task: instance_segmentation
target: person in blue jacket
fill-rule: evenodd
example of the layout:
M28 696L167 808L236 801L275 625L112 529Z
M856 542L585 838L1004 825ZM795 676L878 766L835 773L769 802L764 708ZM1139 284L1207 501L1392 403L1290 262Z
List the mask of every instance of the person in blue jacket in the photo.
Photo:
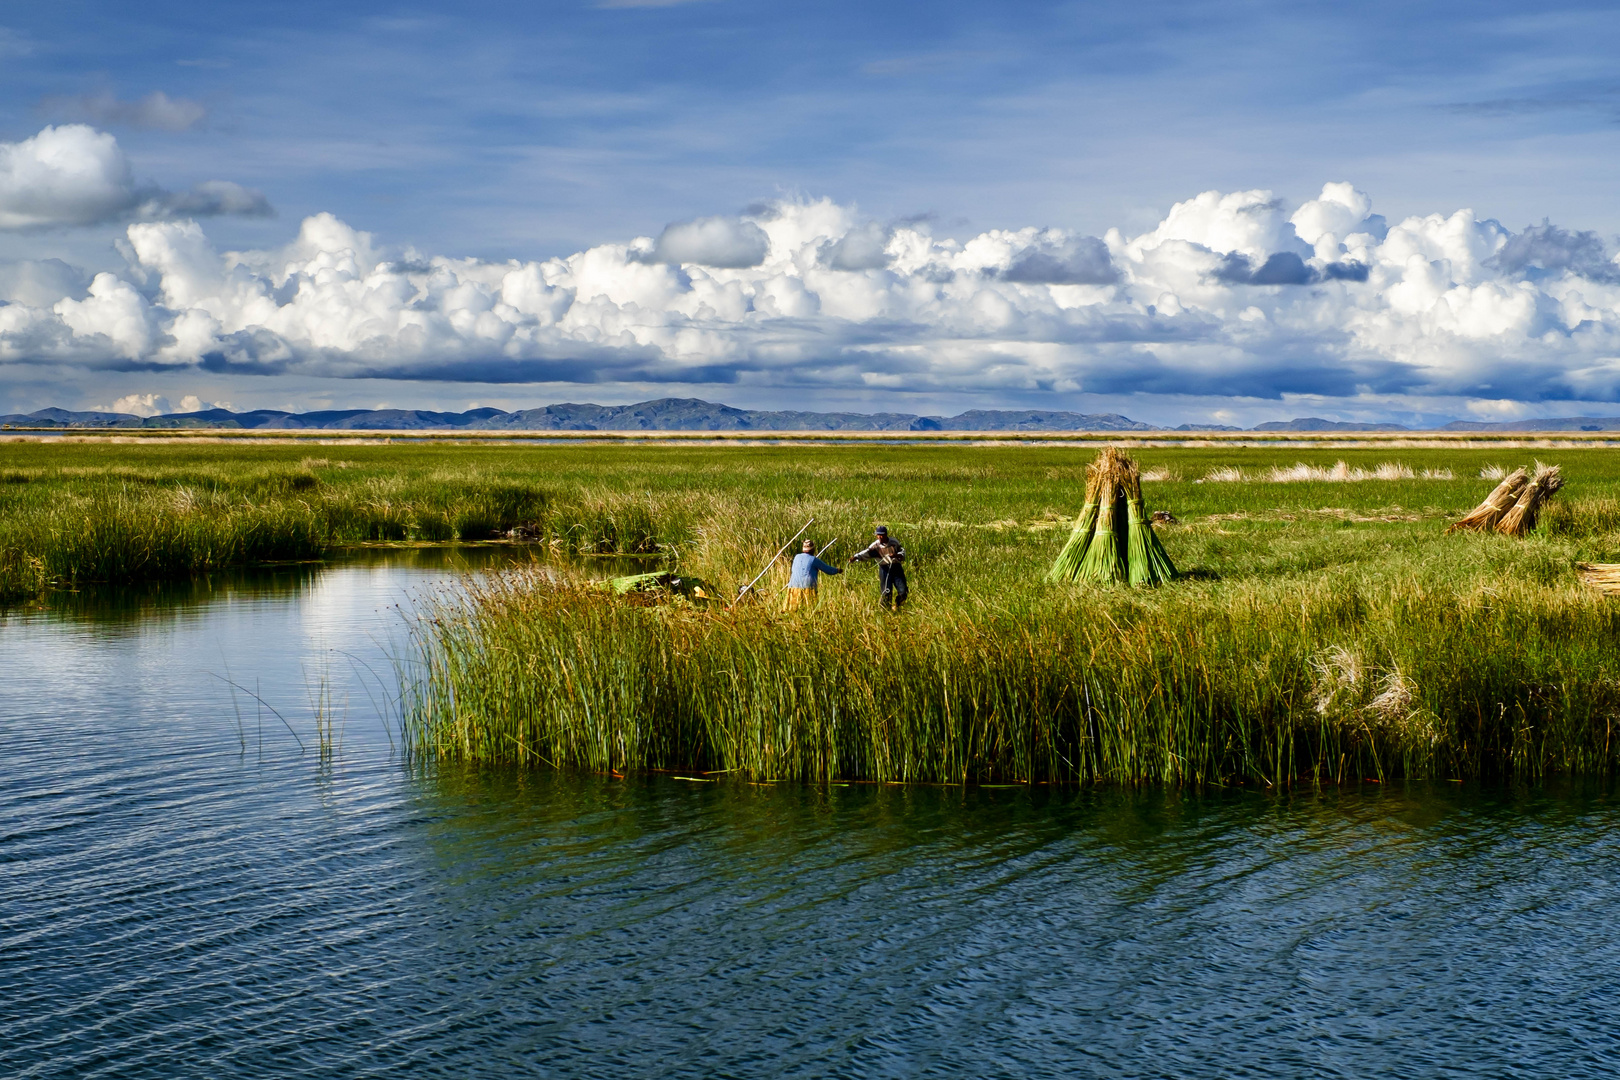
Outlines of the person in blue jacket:
M843 571L824 562L817 556L814 541L807 539L802 543L802 552L794 557L791 566L791 574L786 593L786 606L790 610L808 606L813 607L817 598L818 578L821 573L837 575Z
M906 555L904 549L898 542L891 539L885 526L880 525L875 528L875 539L869 547L851 556L849 562L874 561L878 564L880 590L880 606L887 607L892 603L894 609L899 610L908 598L908 587L904 566Z

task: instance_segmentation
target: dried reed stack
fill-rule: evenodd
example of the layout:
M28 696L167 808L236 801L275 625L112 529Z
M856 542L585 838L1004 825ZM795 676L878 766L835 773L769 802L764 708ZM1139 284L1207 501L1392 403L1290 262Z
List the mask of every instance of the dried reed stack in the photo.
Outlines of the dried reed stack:
M1510 510L1529 483L1528 475L1524 468L1519 468L1504 478L1480 506L1464 517L1448 527L1447 532L1459 530L1487 531L1496 527L1506 513Z
M1133 584L1158 584L1174 577L1174 568L1155 533L1143 502L1139 466L1112 447L1105 447L1087 470L1086 500L1068 541L1047 576L1052 581L1086 580L1099 582L1128 581Z
M1506 535L1524 536L1534 528L1542 503L1558 491L1564 484L1559 466L1547 466L1537 462L1534 476L1513 505L1495 526L1495 530Z

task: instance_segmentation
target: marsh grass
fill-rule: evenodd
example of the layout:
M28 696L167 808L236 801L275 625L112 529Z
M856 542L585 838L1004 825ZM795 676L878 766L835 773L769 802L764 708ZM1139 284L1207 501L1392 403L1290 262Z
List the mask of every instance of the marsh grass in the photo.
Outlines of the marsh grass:
M1484 574L1435 572L1407 560L1390 572L1364 567L1337 578L1187 584L1149 594L1114 588L1043 587L1022 598L921 603L899 616L878 616L863 591L830 591L810 617L789 616L767 603L734 610L627 606L597 591L519 574L487 582L433 607L417 630L423 669L407 697L407 741L419 755L613 770L706 768L758 779L984 782L1156 781L1214 783L1604 771L1612 766L1620 684L1613 646L1620 637L1620 610L1553 572L1557 553L1495 551Z
M124 583L182 578L231 566L325 558L342 546L368 543L489 541L513 535L568 554L638 554L660 551L664 544L646 496L593 486L558 495L531 469L517 476L442 454L423 460L356 462L309 458L265 462L258 453L150 453L78 446L12 447L3 452L56 466L0 469L0 574L0 600L96 582Z
M1096 779L1214 783L1609 771L1615 763L1614 719L1620 714L1620 626L1613 603L1579 586L1573 563L1620 561L1620 454L1600 449L1558 451L1568 483L1529 538L1443 533L1494 486L1479 477L1501 450L1401 450L1399 475L1376 476L1387 450L1141 449L1149 504L1181 519L1160 534L1184 579L1157 591L1042 582L1067 536L1090 447L333 447L323 460L302 447L5 445L0 470L30 478L0 485L0 579L11 592L66 582L183 575L229 561L317 557L345 543L464 537L519 527L541 558L648 553L734 593L809 516L818 542L844 537L827 558L838 563L881 522L907 546L913 600L897 618L879 614L869 567L824 582L816 611L790 616L775 605L786 571L766 576L763 602L734 610L627 606L583 585L597 571L566 561L473 584L424 607L404 685L407 742L418 757L596 769L730 769L752 779L1065 782ZM1367 479L1267 481L1271 469L1336 471L1340 460ZM1218 468L1235 470L1224 483L1197 483Z
M897 617L876 611L871 583L852 574L825 584L812 614L787 614L771 600L734 609L628 606L552 573L500 576L432 604L417 627L418 671L406 688L406 741L418 756L624 772L636 769L716 770L756 780L1256 783L1599 772L1613 768L1620 695L1620 609L1577 583L1572 563L1620 549L1620 508L1612 479L1580 462L1590 495L1563 503L1531 538L1444 534L1444 525L1484 495L1476 463L1463 460L1395 480L1277 486L1261 481L1219 501L1191 484L1166 483L1150 494L1183 518L1162 535L1187 579L1157 591L1041 582L1067 531L1028 511L1047 502L1027 495L1023 520L1006 517L991 491L977 513L963 503L960 478L940 483L928 508L884 517L911 552L912 603ZM754 506L715 491L681 564L730 587L813 512L828 535L860 529L874 517L860 500L799 488L799 501ZM1047 481L1067 488L1078 474L1053 470ZM1448 467L1466 480L1433 476Z

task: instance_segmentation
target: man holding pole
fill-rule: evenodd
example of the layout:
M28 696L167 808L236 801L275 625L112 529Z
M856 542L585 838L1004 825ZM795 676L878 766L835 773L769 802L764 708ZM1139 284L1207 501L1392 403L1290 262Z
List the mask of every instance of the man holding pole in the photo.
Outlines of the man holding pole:
M795 556L791 565L791 575L785 592L787 610L814 606L817 598L818 576L822 573L837 575L843 571L824 562L819 558L813 540L805 539L802 544L801 553Z
M880 605L887 608L891 604L895 610L899 610L907 599L908 587L904 569L905 551L899 543L890 539L886 526L878 525L875 530L875 541L865 549L851 556L848 562L876 561L878 566L880 589Z

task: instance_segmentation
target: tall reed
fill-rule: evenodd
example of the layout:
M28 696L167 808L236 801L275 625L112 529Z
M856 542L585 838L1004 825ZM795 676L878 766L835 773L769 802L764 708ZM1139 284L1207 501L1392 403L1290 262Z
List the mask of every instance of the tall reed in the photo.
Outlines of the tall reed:
M589 768L721 770L759 780L966 782L1152 781L1214 783L1607 771L1620 751L1611 735L1620 710L1620 610L1572 588L1548 591L1527 582L1495 598L1426 574L1405 582L1300 582L1219 589L1197 586L1148 595L1050 589L1027 603L951 604L879 620L851 593L826 598L813 618L794 618L764 607L731 611L629 606L599 592L518 575L485 583L432 609L418 626L421 674L406 687L406 742L421 756Z

